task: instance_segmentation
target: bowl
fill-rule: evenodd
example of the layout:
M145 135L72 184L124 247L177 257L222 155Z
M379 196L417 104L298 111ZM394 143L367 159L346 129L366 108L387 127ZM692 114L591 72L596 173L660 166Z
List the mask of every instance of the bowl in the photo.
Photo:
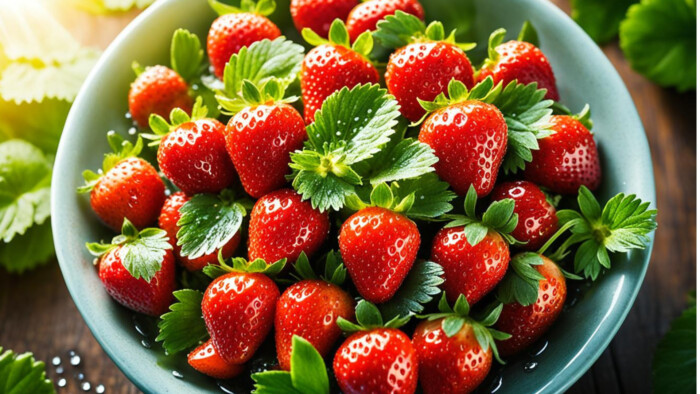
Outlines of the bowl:
M152 346L153 326L143 326L141 319L112 301L102 287L85 247L85 242L111 238L110 234L90 210L88 199L75 193L82 183L81 170L99 168L103 153L108 151L105 133L111 129L126 134L131 125L126 116L128 87L134 77L130 64L134 59L143 64L168 64L169 44L173 31L182 26L204 37L215 16L205 0L166 0L157 2L133 21L108 48L84 84L70 112L57 153L52 190L52 223L57 254L67 286L80 312L95 337L114 362L137 387L148 393L201 393L221 390L215 381L200 375L186 365L184 358L165 357L158 344ZM634 193L655 206L655 192L651 158L645 133L631 98L618 74L599 48L567 15L546 0L423 0L428 20L438 17L451 29L457 28L460 38L478 40L481 47L469 56L482 57L489 33L500 26L508 29L509 37L515 37L524 20L530 20L539 32L541 47L550 60L556 76L563 103L574 110L590 102L605 177L597 195L606 199L619 192ZM651 252L650 248L616 257L610 271L591 286L571 291L566 310L539 345L542 354L521 356L502 368L496 367L483 386L504 393L557 393L565 391L594 363L612 339L630 310L644 278ZM290 20L287 1L278 1L278 10L272 18L289 38L300 39Z

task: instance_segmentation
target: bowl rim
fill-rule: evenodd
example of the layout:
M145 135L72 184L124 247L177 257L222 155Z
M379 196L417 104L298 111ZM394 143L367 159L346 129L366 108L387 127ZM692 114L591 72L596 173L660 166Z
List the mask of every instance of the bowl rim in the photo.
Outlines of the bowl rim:
M62 214L52 214L59 211L66 193L60 193L58 187L52 187L51 192L51 221L56 252L61 271L72 299L91 332L102 348L129 380L141 390L145 392L157 392L160 387L154 387L143 370L133 365L127 358L123 357L119 348L97 326L96 322L88 318L88 309L78 293L79 279L72 276L69 267L69 257L62 243L63 239ZM75 131L81 121L77 108L81 107L87 92L98 78L104 65L117 54L122 52L128 37L176 0L164 0L156 2L138 15L121 31L100 57L84 82L72 106L64 126L56 157L52 181L54 185L70 184L67 179L72 175L67 167L70 160L70 155L67 136ZM655 232L649 234L650 242L644 253L640 277L622 306L621 311L612 324L613 329L603 333L595 332L579 352L588 347L591 357L575 357L545 384L539 392L563 393L581 378L599 358L609 345L628 315L636 299L645 278L653 248ZM589 48L593 46L602 62L613 71L612 76L614 84L618 85L625 96L617 98L634 109L633 118L635 128L640 130L643 138L640 155L649 159L643 171L649 174L650 181L645 186L649 189L644 191L652 207L656 207L656 190L649 143L637 109L624 82L608 58L581 28L563 11L548 0L517 0L531 2L543 7L564 21L570 28L576 30L586 38L586 42L578 43Z

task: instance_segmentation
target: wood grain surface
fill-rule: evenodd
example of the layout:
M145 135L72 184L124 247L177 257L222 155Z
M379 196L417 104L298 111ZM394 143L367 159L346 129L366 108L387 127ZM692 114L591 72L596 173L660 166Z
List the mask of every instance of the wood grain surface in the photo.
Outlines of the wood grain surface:
M696 287L696 93L679 94L672 90L657 87L630 69L617 44L613 43L603 48L628 87L643 121L652 151L657 189L659 224L650 267L639 296L625 322L613 341L593 367L571 388L570 393L648 393L651 386L651 363L655 345L668 328L671 320L679 314L685 305L685 294ZM98 384L104 385L107 393L138 393L137 389L128 381L101 349L86 326L69 296L57 264L52 263L30 275L12 276L0 269L0 345L18 352L31 351L40 359L46 361L49 376L55 381L65 377L67 386L60 393L79 393L81 382L90 382L93 391ZM134 14L94 19L63 12L60 17L71 20L70 26L75 35L87 43L104 47ZM81 364L76 368L68 364L68 353L71 349L81 356ZM54 356L62 357L63 374L58 374L50 362ZM568 0L553 0L556 4L568 11Z

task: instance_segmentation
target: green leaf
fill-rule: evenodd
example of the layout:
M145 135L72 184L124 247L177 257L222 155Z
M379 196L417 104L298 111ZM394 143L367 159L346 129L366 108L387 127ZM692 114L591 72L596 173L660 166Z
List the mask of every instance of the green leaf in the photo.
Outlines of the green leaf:
M377 307L373 304L365 300L361 300L356 307L356 315L357 321L359 325L366 328L375 327L381 327L383 324L383 318L381 313Z
M413 194L413 202L409 210L405 212L406 216L415 219L429 219L438 217L454 209L451 202L457 196L449 188L449 184L440 180L438 176L434 173L427 173L418 177L392 183L392 190L395 197L400 201Z
M487 226L480 222L473 222L466 225L464 229L465 235L469 244L472 246L475 246L481 242L485 238L488 233L489 229Z
M620 25L629 7L639 0L617 0L613 1L605 0L571 0L571 16L597 43L603 44L613 39L618 33Z
M448 337L452 337L458 333L462 328L466 322L464 318L457 316L451 316L443 319L441 324L441 328Z
M230 241L239 230L247 213L245 208L241 203L234 201L230 192L226 190L219 195L205 194L195 195L180 208L181 217L177 225L181 227L177 234L178 246L182 247L181 254L191 259L195 259L215 252L220 249Z
M695 292L693 292L687 309L683 311L680 317L673 321L669 330L659 343L656 349L652 365L652 372L653 392L658 393L690 393L695 392L697 384L696 367L697 362L696 345L697 337Z
M30 393L35 394L52 394L56 392L52 383L46 376L45 365L43 362L35 360L32 353L15 354L12 350L4 350L0 346L0 392L10 394Z
M418 18L402 11L398 11L393 15L389 15L383 20L377 23L377 29L373 36L383 45L388 48L400 48L412 42L417 38L425 34L426 30L426 26L424 22Z
M63 0L69 5L97 15L126 12L134 8L143 9L151 5L156 0Z
M162 342L162 346L166 350L168 354L175 354L192 348L198 345L209 337L204 320L202 316L201 305L203 297L203 293L199 291L188 289L184 289L173 292L173 296L178 300L170 306L170 312L163 314L158 324L160 334L156 337L156 341Z
M309 342L302 338L295 335L292 340L292 348L291 363L292 367L290 372L294 388L305 393L316 393L321 394L329 392L329 381L324 360L315 348Z
M535 46L539 46L539 39L538 34L536 30L530 21L525 21L518 36L517 40L530 43Z
M419 177L423 175L434 171L433 165L439 160L430 146L414 139L403 139L386 153L388 154L382 158L385 159L375 167L374 172L369 181L374 185L381 183L413 178Z
M497 291L497 296L499 301L506 304L516 302L524 306L528 306L534 304L537 300L539 293L539 282L546 278L537 271L535 267L543 264L542 257L536 253L526 252L514 257L511 261L509 269L503 280L499 285Z
M198 75L202 67L202 62L204 54L199 38L194 34L184 29L179 29L174 32L171 44L171 67L184 79L189 82Z
M666 87L674 87L679 91L687 91L696 87L696 12L695 1L683 0L644 0L639 4L633 5L629 10L625 19L620 26L620 44L624 53L632 68L659 85Z
M18 104L0 99L0 142L12 139L22 139L40 148L46 154L55 154L67 115L70 109L71 103L62 100L45 98L44 101Z
M374 39L371 32L368 31L361 34L355 41L352 46L352 50L364 56L365 57L369 57L374 47Z
M167 234L164 230L153 228L147 228L139 232L126 218L122 231L122 235L117 236L113 239L112 243L120 246L118 253L123 265L128 272L136 279L142 278L149 283L151 280L160 269L167 250L173 249L169 242Z
M390 320L396 317L403 317L423 312L425 305L432 301L441 292L439 286L445 281L442 277L444 270L439 264L429 261L418 260L414 265L402 284L391 300L379 305L382 314L386 319Z
M0 265L10 273L21 273L35 268L50 261L54 256L54 249L51 224L48 220L40 225L35 225L31 227L22 235L17 236L9 243L0 242Z
M329 33L329 41L334 44L344 46L342 47L350 48L350 41L349 34L345 25L343 21L339 19L335 19L331 25Z
M370 200L372 205L389 209L393 206L394 201L394 197L390 187L384 183L382 183L376 186L375 186L370 195Z
M30 227L42 224L47 220L50 214L50 187L52 170L51 163L38 148L23 140L10 140L0 144L0 241L7 243L11 242L15 237L25 234Z

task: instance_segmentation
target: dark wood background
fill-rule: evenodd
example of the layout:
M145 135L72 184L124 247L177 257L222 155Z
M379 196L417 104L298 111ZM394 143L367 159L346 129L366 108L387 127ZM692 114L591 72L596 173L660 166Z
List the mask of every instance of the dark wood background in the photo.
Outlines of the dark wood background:
M613 341L593 367L572 387L570 393L645 393L651 391L651 363L655 345L668 328L671 320L682 312L685 302L685 294L696 287L696 93L679 94L672 90L657 87L630 69L617 44L605 45L604 50L624 80L632 95L643 121L652 150L658 195L659 223L651 264L639 296L625 322ZM137 389L128 381L101 349L86 326L73 303L63 281L58 265L54 262L28 275L12 276L0 269L0 345L18 352L32 351L38 359L46 361L50 377L56 382L62 377L66 378L67 387L59 392L78 392L80 381L76 375L82 373L93 389L99 384L104 385L107 393L138 393ZM105 46L133 14L116 18L81 19L81 23L71 23L72 30L87 43ZM72 349L82 357L81 367L75 369L67 365L68 353ZM50 365L53 356L61 356L65 372L59 376ZM556 4L568 11L568 0L553 0Z

